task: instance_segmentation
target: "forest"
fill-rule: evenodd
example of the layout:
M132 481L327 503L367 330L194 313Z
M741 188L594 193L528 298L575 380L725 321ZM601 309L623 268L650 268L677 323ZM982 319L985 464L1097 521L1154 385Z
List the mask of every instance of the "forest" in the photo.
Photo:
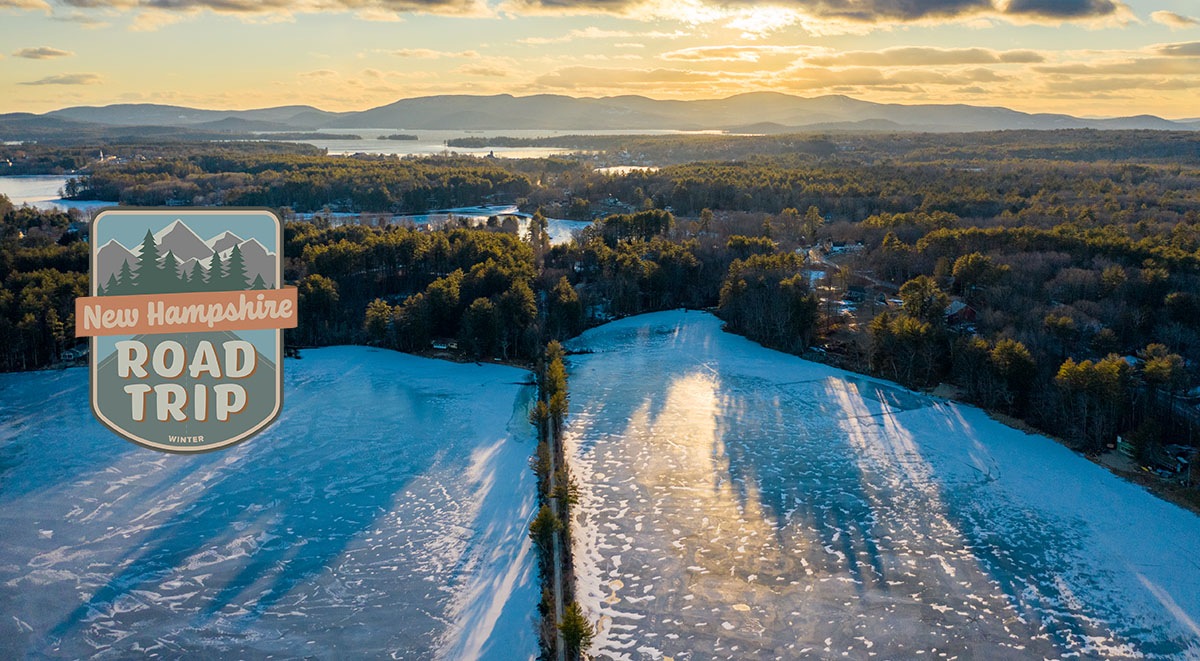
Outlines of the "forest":
M595 170L582 158L510 160L449 156L399 159L197 150L121 163L91 163L69 194L133 204L167 203L257 205L315 213L312 219L287 223L285 280L300 287L301 324L287 336L293 347L358 342L423 352L435 346L468 358L533 363L545 345L616 317L679 307L713 310L737 333L778 349L894 380L912 388L952 387L961 398L1055 436L1088 453L1101 452L1123 437L1146 465L1163 465L1166 447L1196 445L1195 368L1200 360L1200 140L1175 133L1067 131L1062 132L911 136L900 146L873 135L826 136L832 146L728 161L721 156L732 136L666 136L699 150L702 160L616 175ZM52 364L70 338L72 299L87 290L86 230L67 215L0 204L0 370L32 369ZM325 211L415 211L485 202L514 203L534 213L528 233L501 222L439 230L395 224L330 226ZM571 241L550 245L546 216L595 220ZM629 150L658 136L622 142L610 136L594 139Z
M65 174L77 172L107 163L119 164L128 161L141 161L170 157L179 158L194 154L293 154L314 156L324 154L323 150L304 143L255 141L221 143L176 141L168 142L141 140L78 145L32 144L0 144L0 176Z
M314 212L322 210L369 212L418 212L433 208L461 206L499 198L514 198L528 194L534 186L527 174L477 159L462 157L436 157L424 159L377 157L330 157L321 155L203 152L179 156L92 165L84 175L69 182L65 192L67 198L110 201L143 206L172 205L211 205L287 207L298 212Z
M554 147L598 153L604 164L667 165L710 160L749 160L764 156L786 156L812 162L835 160L861 163L904 162L1038 160L1088 162L1200 163L1200 137L1189 131L1109 131L1076 129L1049 131L1003 131L967 133L807 132L763 135L743 134L599 135L574 135L528 138L473 136L448 140L449 147Z

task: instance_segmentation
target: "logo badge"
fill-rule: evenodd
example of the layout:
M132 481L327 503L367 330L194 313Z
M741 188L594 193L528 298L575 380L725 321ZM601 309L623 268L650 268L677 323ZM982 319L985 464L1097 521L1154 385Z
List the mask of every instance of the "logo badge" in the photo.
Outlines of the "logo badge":
M91 224L91 296L75 300L76 336L90 338L90 400L94 416L119 436L147 448L176 453L196 453L228 447L265 429L282 410L283 329L297 326L297 288L282 286L282 223L272 211L257 209L111 209L100 211Z

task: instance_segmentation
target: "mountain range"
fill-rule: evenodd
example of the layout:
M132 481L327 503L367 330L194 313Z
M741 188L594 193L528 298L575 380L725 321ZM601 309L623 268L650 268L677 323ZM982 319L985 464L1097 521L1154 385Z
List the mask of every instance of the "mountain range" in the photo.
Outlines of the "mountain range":
M181 220L176 221L153 235L160 255L165 255L169 250L178 260L180 274L190 274L195 264L199 263L205 274L211 270L213 257L219 254L222 260L227 260L234 246L239 246L243 257L248 281L253 281L256 276L261 276L267 287L275 287L276 265L275 254L269 251L256 239L244 239L228 231L204 241ZM128 261L131 268L136 269L141 251L140 244L131 249L113 239L99 248L96 259L99 283L107 283L110 277L119 271L123 262Z
M1110 118L1088 118L1062 114L1021 112L1006 108L950 104L881 104L839 95L803 97L771 92L758 92L705 100L658 100L636 95L579 98L560 95L444 95L410 98L362 111L330 112L302 104L249 110L211 110L155 104L127 104L69 107L39 115L18 112L0 116L0 138L15 130L9 127L53 126L66 131L92 126L165 126L207 131L289 131L340 128L482 130L526 129L539 130L646 130L650 129L719 130L762 133L814 130L926 131L941 132L1030 129L1131 129L1200 130L1200 119L1170 120L1151 115Z

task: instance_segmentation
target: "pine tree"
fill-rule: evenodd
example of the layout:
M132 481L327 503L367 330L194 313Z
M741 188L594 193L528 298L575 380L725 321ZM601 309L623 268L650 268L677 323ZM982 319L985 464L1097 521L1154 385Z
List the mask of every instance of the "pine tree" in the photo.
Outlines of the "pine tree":
M228 266L221 257L219 253L215 253L212 258L205 289L205 291L220 291L224 289L224 284L228 277Z
M98 288L98 295L102 296L118 294L120 289L119 283L117 279L117 273L113 272L110 276L106 284Z
M180 264L177 258L173 255L173 251L168 251L162 260L161 268L164 286L171 287L178 289L187 283L181 276L180 271Z
M244 260L240 247L236 245L232 249L227 264L227 272L224 277L223 289L231 291L245 290L247 287L247 277Z
M158 251L153 234L148 229L142 241L136 280L136 287L144 293L155 293L164 291L162 275L163 271L160 262L161 257Z
M260 274L256 274L256 276L253 282L250 287L253 290L263 290L268 289L265 282Z
M128 260L125 260L117 275L117 283L114 285L110 284L107 290L107 295L136 293L140 286L137 277L131 268Z
M590 647L594 634L594 627L588 620L577 602L573 601L566 605L562 621L559 625L559 629L563 636L564 643L571 658L576 658Z
M205 290L207 283L204 270L199 260L196 260L192 267L188 285L189 290L194 291L201 291Z

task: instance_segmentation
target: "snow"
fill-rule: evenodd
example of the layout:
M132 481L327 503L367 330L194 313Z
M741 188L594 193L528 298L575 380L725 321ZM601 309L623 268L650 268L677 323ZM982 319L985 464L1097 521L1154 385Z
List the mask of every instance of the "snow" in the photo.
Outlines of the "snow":
M1200 518L1106 471L1050 439L1005 427L975 408L936 399L884 382L781 354L720 330L720 321L705 313L676 311L632 317L590 330L568 346L595 352L569 356L572 412L565 439L582 495L573 524L579 600L601 627L591 651L601 658L793 658L807 654L855 658L1200 658Z
M531 618L540 594L526 525L533 512L535 485L527 461L534 447L525 412L532 395L526 371L503 366L454 364L357 346L311 350L285 364L285 412L270 430L229 450L185 458L140 449L106 432L88 412L86 369L0 375L0 574L0 658L160 655L170 657L252 657L534 658L538 650Z

